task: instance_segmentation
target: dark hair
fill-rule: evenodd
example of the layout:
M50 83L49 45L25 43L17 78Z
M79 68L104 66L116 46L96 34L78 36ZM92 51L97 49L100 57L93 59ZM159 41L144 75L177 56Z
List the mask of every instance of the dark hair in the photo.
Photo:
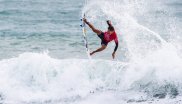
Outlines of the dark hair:
M110 26L109 25L108 30L113 31L114 31L114 27L112 26Z

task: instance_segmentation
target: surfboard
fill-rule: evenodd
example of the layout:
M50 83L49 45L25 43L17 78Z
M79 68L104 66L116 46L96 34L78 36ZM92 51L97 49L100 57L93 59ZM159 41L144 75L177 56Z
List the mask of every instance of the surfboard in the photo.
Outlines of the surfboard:
M88 58L91 58L90 53L90 51L88 47L87 35L86 30L86 25L84 21L82 20L85 18L85 14L84 14L81 20L81 22L82 22L80 26L82 27L82 30L84 42L86 50L86 52L88 56Z

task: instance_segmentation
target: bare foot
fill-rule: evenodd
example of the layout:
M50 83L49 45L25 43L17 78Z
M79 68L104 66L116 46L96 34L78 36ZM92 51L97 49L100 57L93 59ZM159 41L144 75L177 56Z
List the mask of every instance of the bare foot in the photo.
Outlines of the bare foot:
M93 55L95 53L91 52L90 55Z

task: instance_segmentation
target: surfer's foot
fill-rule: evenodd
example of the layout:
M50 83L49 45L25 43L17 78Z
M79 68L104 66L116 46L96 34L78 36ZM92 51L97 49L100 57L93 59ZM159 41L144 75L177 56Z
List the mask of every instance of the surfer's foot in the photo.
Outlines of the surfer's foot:
M90 55L93 55L94 53L95 52L91 52Z
M87 19L83 18L83 20L86 24L87 20Z
M83 20L86 24L90 23L86 20L88 19L83 18Z

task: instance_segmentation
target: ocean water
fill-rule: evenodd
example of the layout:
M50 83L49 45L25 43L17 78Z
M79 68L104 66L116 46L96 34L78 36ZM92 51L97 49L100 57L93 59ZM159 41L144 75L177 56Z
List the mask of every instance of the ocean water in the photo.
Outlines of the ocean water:
M182 0L91 0L0 0L0 89L0 104L182 104L182 29ZM112 59L111 54L115 46L114 42L108 45L106 50L96 54L90 59L87 56L84 44L82 32L80 25L80 19L85 12L88 21L94 24L94 26L104 31L107 29L106 20L111 20L117 32L119 40L119 47L117 52L116 59ZM92 51L100 46L100 39L86 26L89 49Z

